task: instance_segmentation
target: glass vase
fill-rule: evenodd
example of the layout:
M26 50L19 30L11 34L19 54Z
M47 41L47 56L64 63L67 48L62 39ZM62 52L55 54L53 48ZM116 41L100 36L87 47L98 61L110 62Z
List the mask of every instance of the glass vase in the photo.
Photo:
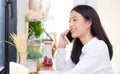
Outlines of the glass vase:
M40 50L41 48L41 41L42 41L40 37L37 37L33 35L29 37L31 38L28 39L28 47L31 47L36 49L40 51L42 50ZM36 65L37 71L39 71L41 67L41 63L40 58L37 62L36 60Z

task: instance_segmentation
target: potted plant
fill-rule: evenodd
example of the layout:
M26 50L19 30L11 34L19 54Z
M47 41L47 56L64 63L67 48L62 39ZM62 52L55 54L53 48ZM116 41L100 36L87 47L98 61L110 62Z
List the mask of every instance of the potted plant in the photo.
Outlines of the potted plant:
M43 57L42 52L41 52L35 48L33 47L28 47L27 50L27 56L28 64L28 68L30 72L36 72L37 70L37 61L41 59L39 58L42 58Z
M25 19L26 19L26 22L28 22L28 28L29 32L28 30L29 36L30 37L31 36L35 36L37 38L41 36L41 35L44 31L43 21L44 19L43 12L39 13L41 12L32 11L34 10L31 10L27 11Z
M25 18L25 19L28 24L27 23L28 27L28 46L30 46L31 48L31 46L38 49L38 50L42 48L40 48L41 42L41 35L44 31L45 30L44 27L43 23L45 18L46 13L42 11L38 12L33 10L28 10L30 11L27 11ZM37 66L37 70L41 69L40 68L39 65L40 65L39 61L40 62L38 59Z

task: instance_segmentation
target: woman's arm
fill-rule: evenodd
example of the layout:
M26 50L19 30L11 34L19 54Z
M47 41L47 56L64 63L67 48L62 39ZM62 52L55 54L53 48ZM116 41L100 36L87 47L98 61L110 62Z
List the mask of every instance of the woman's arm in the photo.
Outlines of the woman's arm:
M86 46L88 47L81 49L83 50L81 55L80 57L80 61L74 66L76 67L71 67L71 69L69 70L64 71L61 73L66 74L113 74L111 65L109 57L108 49L106 45L104 45L106 44L102 42L98 43L100 42L96 42L94 43L98 45L93 46L95 45L93 44L89 46ZM68 67L71 66L71 63L68 63L68 64L65 62L63 62L59 65L59 63L60 61L57 62L59 67L60 65L61 67L59 68L64 69L65 66L65 69L68 65ZM63 54L60 55L64 55L65 51ZM59 50L62 51L62 50L63 49ZM62 63L63 65L63 66L61 65ZM60 60L62 61L62 59Z
M80 58L80 62L77 63L79 64L73 65L72 61L71 63L69 59L69 61L65 61L65 53L66 53L65 49L58 49L57 52L56 59L56 63L57 71L51 71L50 73L48 72L49 73L45 72L48 74L52 73L55 74L114 74L112 70L111 64L109 58L108 49L105 47L99 46L99 48L96 44L96 46L88 49L86 48L82 50L87 50L83 52Z
M66 52L65 48L59 48L57 51L57 53L55 58L56 70L60 70L65 71L72 69L75 65L71 60L71 59L65 61Z
M82 49L82 53L80 57L80 61L78 62L74 68L66 72L63 73L65 74L113 74L113 73L110 61L109 54L107 46L104 42L100 41L99 43L99 41L95 41L95 43L88 44L85 48ZM97 45L94 45L95 44Z
M70 60L72 59L70 59L66 61L65 62L66 50L66 45L68 44L65 38L66 34L70 31L68 30L64 31L66 32L61 33L60 38L59 36L59 41L58 46L57 53L55 57L56 69L59 70L65 70L63 71L69 70L74 67L74 63Z

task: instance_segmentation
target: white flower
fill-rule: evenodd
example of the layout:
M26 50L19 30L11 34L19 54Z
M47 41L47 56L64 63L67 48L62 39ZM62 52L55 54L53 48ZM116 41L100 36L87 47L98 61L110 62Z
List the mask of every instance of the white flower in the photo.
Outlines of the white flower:
M27 11L26 16L25 18L27 22L32 21L38 21L42 22L45 18L45 16L44 12L40 11L42 12L37 12L32 10L28 10L30 11Z

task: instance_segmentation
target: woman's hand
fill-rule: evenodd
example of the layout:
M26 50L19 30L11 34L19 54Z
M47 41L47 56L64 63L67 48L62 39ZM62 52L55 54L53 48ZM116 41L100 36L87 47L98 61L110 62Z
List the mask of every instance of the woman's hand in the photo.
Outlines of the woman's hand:
M59 48L65 48L68 43L66 39L65 38L65 37L69 31L69 30L64 31L66 32L61 33L59 40L58 47Z

